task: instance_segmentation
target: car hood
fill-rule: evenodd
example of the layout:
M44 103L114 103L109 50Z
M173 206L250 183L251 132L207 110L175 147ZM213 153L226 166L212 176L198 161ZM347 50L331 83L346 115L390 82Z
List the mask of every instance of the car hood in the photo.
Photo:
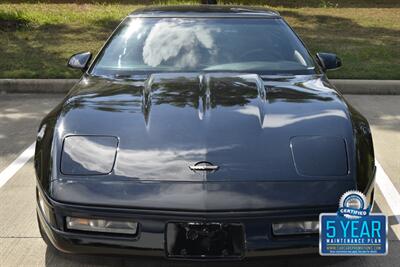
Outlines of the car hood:
M119 81L84 77L66 98L58 126L58 135L60 144L67 135L91 135L114 136L119 139L118 150L112 176L122 179L169 181L291 181L338 178L345 179L351 175L352 165L352 129L346 105L340 95L321 76L273 77L261 77L255 74L244 74L220 73L214 74L180 73L154 74L142 80L123 80ZM216 172L193 171L188 167L202 161L206 161L220 167ZM91 148L82 146L75 149L86 151ZM316 165L308 161L318 161L322 163ZM83 157L79 161L84 162L87 158ZM334 152L336 146L342 147ZM75 153L85 155L89 153Z

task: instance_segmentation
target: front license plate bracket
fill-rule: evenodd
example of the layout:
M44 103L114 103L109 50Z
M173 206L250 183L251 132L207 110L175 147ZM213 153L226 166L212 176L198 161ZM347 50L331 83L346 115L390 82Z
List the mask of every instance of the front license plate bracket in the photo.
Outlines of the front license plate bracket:
M221 258L242 258L244 255L244 229L242 224L238 223L195 222L174 222L172 223L168 223L166 229L166 249L167 257L172 258L188 258L201 259L212 258L216 259Z

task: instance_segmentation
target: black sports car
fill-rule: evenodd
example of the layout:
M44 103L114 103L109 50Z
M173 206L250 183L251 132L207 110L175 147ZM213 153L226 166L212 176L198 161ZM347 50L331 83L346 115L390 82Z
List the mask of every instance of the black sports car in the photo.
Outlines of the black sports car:
M164 256L173 259L239 259L246 257L294 253L316 252L318 247L318 215L322 212L336 212L340 195L347 191L357 189L373 201L375 168L371 134L367 120L345 101L343 97L328 81L324 71L340 67L341 61L332 53L318 53L314 59L302 42L278 13L270 10L244 7L198 6L155 7L138 10L124 19L92 62L90 52L73 55L68 66L84 70L82 78L59 105L43 119L38 132L35 160L37 180L37 212L41 233L47 243L65 252Z

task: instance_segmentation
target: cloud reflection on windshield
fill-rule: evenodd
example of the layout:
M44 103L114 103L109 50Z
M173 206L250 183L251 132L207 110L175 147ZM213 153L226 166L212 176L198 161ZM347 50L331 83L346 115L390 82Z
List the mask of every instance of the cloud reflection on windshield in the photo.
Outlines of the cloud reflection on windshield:
M214 39L213 38L213 31L219 31L219 28L211 29L205 25L200 23L195 26L191 23L185 22L180 19L175 19L173 20L158 22L151 30L145 42L143 50L143 57L144 63L153 67L156 67L169 60L174 60L174 65L177 67L194 67L198 65L204 50L211 55L215 55L217 52Z

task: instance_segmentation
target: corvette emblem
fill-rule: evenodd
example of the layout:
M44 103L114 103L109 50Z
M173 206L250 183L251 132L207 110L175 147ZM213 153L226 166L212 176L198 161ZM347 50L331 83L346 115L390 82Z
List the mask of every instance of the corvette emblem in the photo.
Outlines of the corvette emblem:
M205 161L200 161L193 165L189 166L190 169L194 171L215 171L219 169L219 166L215 165L214 166L211 162Z

